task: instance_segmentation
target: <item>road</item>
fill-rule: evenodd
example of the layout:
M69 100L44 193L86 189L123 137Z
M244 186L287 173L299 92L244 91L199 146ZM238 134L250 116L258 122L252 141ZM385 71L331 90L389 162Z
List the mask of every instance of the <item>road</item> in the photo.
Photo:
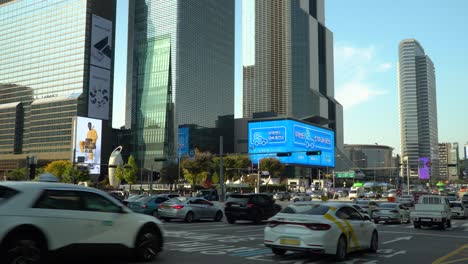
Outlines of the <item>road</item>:
M434 228L414 229L412 224L378 224L380 247L378 253L359 252L351 254L349 260L342 262L335 262L333 256L328 256L288 252L285 256L279 257L271 254L271 250L263 246L263 232L265 225L255 225L246 221L240 221L234 225L228 224L224 218L222 222L201 221L189 224L181 221L172 221L163 225L166 231L166 238L164 250L153 263L163 264L184 263L215 263L226 264L249 263L272 263L295 264L316 263L367 264L390 263L400 264L405 263L422 263L445 264L468 263L468 220L452 220L452 227L444 231ZM126 261L118 260L111 260L107 263L132 263Z

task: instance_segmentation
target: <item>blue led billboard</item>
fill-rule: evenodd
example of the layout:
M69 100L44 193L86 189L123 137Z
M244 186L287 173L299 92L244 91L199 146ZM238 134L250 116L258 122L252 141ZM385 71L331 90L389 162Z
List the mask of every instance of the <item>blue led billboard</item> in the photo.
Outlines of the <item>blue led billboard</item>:
M248 125L248 138L249 156L254 164L258 164L258 160L265 157L275 157L285 164L293 164L311 166L321 166L334 167L335 163L334 146L335 148L334 136L334 132L330 130L314 126L293 120L270 120L268 121L251 121ZM306 151L321 151L321 155L306 155ZM276 153L291 152L291 156L278 157Z
M178 130L178 156L180 157L189 155L189 128L187 127L180 127Z

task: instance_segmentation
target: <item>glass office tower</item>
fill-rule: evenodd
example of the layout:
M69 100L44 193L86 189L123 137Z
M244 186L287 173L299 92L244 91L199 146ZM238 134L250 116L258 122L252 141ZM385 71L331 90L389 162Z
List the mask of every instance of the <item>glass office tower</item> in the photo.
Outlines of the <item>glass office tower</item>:
M78 115L88 117L88 93L90 65L90 46L93 14L111 21L115 20L115 0L64 0L42 1L15 0L17 1L0 1L0 122L0 172L16 168L22 164L26 156L36 156L40 164L59 159L70 159L72 144L72 118ZM112 114L108 118L111 124Z
M126 116L126 127L130 126L134 133L134 150L140 166L147 169L156 168L161 165L153 162L155 157L177 157L177 131L180 125L188 125L197 128L214 128L219 116L234 115L234 0L136 0L129 3L129 52L128 56L127 101L126 109L132 114Z

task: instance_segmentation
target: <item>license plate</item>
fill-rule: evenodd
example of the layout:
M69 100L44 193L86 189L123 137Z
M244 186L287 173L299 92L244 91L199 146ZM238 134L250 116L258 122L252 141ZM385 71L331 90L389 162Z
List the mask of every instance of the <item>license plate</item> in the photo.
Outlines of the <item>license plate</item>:
M388 217L384 216L379 217L383 219L388 219Z
M231 207L240 207L240 205L238 204L231 204Z
M431 219L421 219L421 221L425 222L429 222L433 220Z
M280 239L280 244L285 245L294 245L296 246L300 245L300 240L294 239Z
M173 207L169 206L163 206L163 208L167 209L171 209Z

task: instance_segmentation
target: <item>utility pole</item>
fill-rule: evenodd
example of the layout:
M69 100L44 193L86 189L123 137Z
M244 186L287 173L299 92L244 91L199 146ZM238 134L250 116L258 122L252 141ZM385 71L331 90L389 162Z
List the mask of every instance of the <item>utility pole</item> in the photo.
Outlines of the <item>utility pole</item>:
M219 147L220 153L219 151L220 163L219 179L220 183L221 193L220 201L223 202L224 202L225 195L224 176L223 171L224 173L223 162L223 136L220 136L220 143Z

